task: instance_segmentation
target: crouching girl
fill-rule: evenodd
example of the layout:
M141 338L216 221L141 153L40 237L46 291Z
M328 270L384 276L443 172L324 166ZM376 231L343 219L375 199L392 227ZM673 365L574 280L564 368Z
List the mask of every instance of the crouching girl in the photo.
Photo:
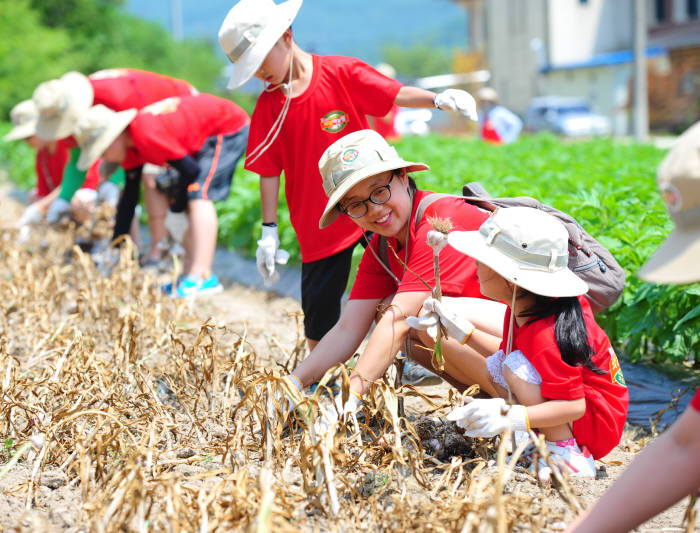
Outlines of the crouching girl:
M487 217L486 213L456 198L443 198L431 203L417 224L416 208L429 191L418 190L408 172L428 170L425 164L404 161L380 135L371 130L362 130L347 135L330 146L319 162L324 187L329 199L319 224L322 229L339 217L349 217L364 230L375 233L364 254L347 304L336 324L293 372L291 378L299 388L317 381L331 367L352 357L376 320L376 325L350 377L351 399L338 409L345 414L358 409L371 382L381 377L410 337L410 328L405 319L407 315L417 314L435 282L433 271L433 250L426 242L431 217L449 218L458 230L476 230ZM469 297L480 310L473 338L497 346L501 338L482 332L500 328L506 306L481 298L474 261L453 249L445 248L440 255L442 290L448 296ZM485 357L475 349L464 346L457 340L451 339L443 344L445 368L441 375L460 390L476 383L491 395L497 394L488 376ZM430 368L430 344L428 348L409 351L417 362ZM387 238L387 264L380 258L379 236Z
M594 458L603 457L619 443L628 409L628 394L617 358L604 331L595 322L592 311L584 295L588 289L587 284L568 269L568 232L557 219L539 210L521 207L497 210L477 231L451 232L447 240L454 248L476 259L481 292L491 299L508 303L500 350L487 358L489 374L500 398L476 399L452 411L447 417L466 430L468 437L492 437L506 430L538 430L544 435L547 447L561 465L566 465L576 476L595 477ZM448 303L429 300L423 305L443 322L464 322L464 317L458 317ZM514 405L505 408L510 391ZM471 326L467 324L461 327L469 331Z

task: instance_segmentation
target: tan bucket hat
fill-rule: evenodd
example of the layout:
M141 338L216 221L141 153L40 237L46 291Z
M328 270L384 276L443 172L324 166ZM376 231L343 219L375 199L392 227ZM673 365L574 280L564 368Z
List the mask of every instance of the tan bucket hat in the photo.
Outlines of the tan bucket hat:
M402 159L397 152L380 134L373 130L366 129L351 133L338 140L328 147L319 161L319 169L323 179L324 190L329 199L319 222L319 228L324 228L331 224L340 214L336 206L349 190L358 183L372 176L390 170L405 168L410 172L425 170L429 170L429 166L423 163L408 162Z
M241 0L229 11L219 31L219 42L224 52L231 62L235 64L233 73L228 84L229 89L238 88L249 80L259 68L272 48L282 35L291 25L302 4L302 0L288 0L281 4L276 4L271 0Z
M81 114L92 106L94 95L92 85L87 77L81 73L72 71L65 74L59 79L51 80L40 84L33 93L33 99L39 112L39 120L37 124L37 136L47 140L57 140L71 136Z
M527 207L498 208L481 226L478 231L454 231L448 234L448 243L459 251L485 264L509 281L533 293L550 297L568 297L577 296L588 292L588 285L568 268L568 232L561 222L551 215L540 210Z
M95 162L130 123L137 114L137 109L130 109L120 112L116 112L100 104L89 109L79 119L75 129L74 136L80 147L81 151L77 164L78 170L87 170Z
M14 106L10 113L10 117L13 127L4 137L4 141L10 141L26 139L36 134L36 124L38 120L38 111L34 101L30 99L21 102Z
M664 242L638 273L639 278L647 281L661 283L690 283L700 280L700 121L681 135L659 166L657 177L660 192L667 206L668 213L676 226Z

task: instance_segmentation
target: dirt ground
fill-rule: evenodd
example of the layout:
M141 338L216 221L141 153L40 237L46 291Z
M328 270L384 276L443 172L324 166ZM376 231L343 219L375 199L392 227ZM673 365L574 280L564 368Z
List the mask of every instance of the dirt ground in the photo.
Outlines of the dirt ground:
M68 466L70 458L53 464L45 464L39 477L34 475L31 459L37 455L30 450L26 461L20 461L5 474L0 472L0 531L85 531L102 529L91 513L119 513L118 504L113 500L104 502L87 492L89 474L74 474L81 468ZM183 327L212 319L217 326L224 326L229 336L244 337L257 352L259 369L284 366L300 341L300 307L297 301L230 283L222 293L175 304L151 295L150 305L169 310L170 316ZM621 444L598 465L605 473L594 481L572 480L571 487L584 508L597 499L651 439L638 437L638 431L631 427L626 433ZM548 513L560 517L556 522L548 521L542 531L560 531L573 515L570 506L564 502L559 491L540 487L527 475L516 472L504 488L510 495L526 495L534 513ZM217 457L204 461L196 448L180 447L166 457L172 466L171 473L180 476L185 486L209 483L214 473L224 469L224 462ZM401 498L425 498L412 528L420 530L448 530L441 522L446 508L439 505L439 499L425 497L425 492L408 483ZM339 531L389 529L368 525L375 522L359 515L354 523L346 517L340 522L318 518L312 528L287 520L285 530L334 530ZM645 524L639 531L686 531L680 527L689 500L685 500ZM200 441L223 439L226 429L208 418L198 430L192 423L189 433L200 432ZM430 410L428 403L416 396L406 399L407 418L415 422ZM37 352L12 351L11 344L6 352L16 360L20 371L34 364ZM447 397L451 389L445 384L419 388L423 393L435 397ZM0 220L0 226L6 226L18 208L4 197L3 204L4 220ZM25 319L26 336L39 338L39 324L33 332L32 322ZM137 527L129 521L121 530L159 530L157 525ZM387 513L400 512L390 500L377 500ZM0 396L0 420L10 406L6 396ZM495 467L489 462L481 473L493 474ZM26 499L33 482L37 485L34 498ZM0 331L0 343L7 343L7 328ZM21 256L3 255L3 261L17 261ZM82 311L69 308L64 316L71 317ZM125 329L112 329L116 339ZM297 506L308 507L310 503L298 500ZM57 308L48 312L63 316L63 312ZM215 503L204 504L198 500L199 510ZM447 457L444 461L432 460L436 464L451 463ZM57 368L48 368L58 377L60 362ZM184 419L174 419L177 424L188 425ZM155 500L155 506L165 506L167 502ZM14 312L14 308L2 307L5 313ZM8 442L10 435L1 435L3 442ZM56 256L56 264L63 264L61 256ZM199 530L207 531L206 520ZM304 516L308 518L312 512L307 509ZM108 487L123 487L115 482ZM77 406L82 398L74 398ZM405 512L413 513L413 506ZM30 307L35 302L24 302ZM292 479L293 473L285 473Z

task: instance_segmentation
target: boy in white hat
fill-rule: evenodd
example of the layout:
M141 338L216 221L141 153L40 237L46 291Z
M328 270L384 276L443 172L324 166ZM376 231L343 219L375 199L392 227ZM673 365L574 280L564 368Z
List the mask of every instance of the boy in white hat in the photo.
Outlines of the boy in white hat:
M218 278L211 271L217 236L218 222L213 202L227 199L236 165L245 150L249 119L245 111L231 101L205 94L167 98L139 110L133 109L115 112L102 105L94 106L79 119L74 134L81 148L78 168L87 168L99 157L110 163L120 164L127 172L140 168L146 163L162 166L167 164L178 170L180 182L175 203L180 211L187 209L190 224L185 244L186 254L182 280L168 291L174 297L186 297L223 290ZM118 211L116 225L124 225L124 220L131 221L135 204L131 204L131 211Z
M17 228L25 228L22 233L27 234L30 226L37 224L42 221L52 203L59 194L65 168L70 156L68 143L64 140L52 141L47 141L36 136L36 126L39 116L35 103L31 99L19 103L11 111L10 116L13 127L11 131L5 135L4 141L22 140L36 151L35 168L37 179L36 187L30 198L30 203L16 224ZM99 178L96 172L91 172L83 185L83 189L89 190L94 197Z
M555 217L533 208L514 207L498 210L475 231L453 231L448 236L448 242L454 248L476 260L481 293L493 300L507 302L509 307L503 322L503 338L499 350L487 358L487 368L500 398L474 400L452 411L447 418L456 422L471 437L493 437L509 429L523 431L537 429L544 435L548 450L553 453L561 468L568 468L571 475L594 478L596 474L594 459L605 457L619 442L626 420L629 398L618 360L607 336L596 322L585 294L589 287L568 268L568 231ZM463 323L462 329L474 329L467 318L456 313L449 302L440 302L431 298L422 306L444 324ZM512 395L515 405L507 406L505 402Z
M700 486L700 388L692 399L688 408L670 428L643 451L600 499L570 526L567 533L623 533L636 528L644 522L688 495L695 497ZM658 171L659 189L676 227L666 240L639 272L639 276L646 281L661 283L691 283L700 281L700 123L696 123L681 136L662 162Z
M363 233L357 226L344 219L323 230L316 225L326 203L317 164L324 150L338 138L354 131L368 128L366 115L385 116L394 104L410 107L436 107L460 112L476 120L475 100L466 91L448 90L439 94L403 85L382 75L365 63L355 58L309 54L301 49L293 39L291 25L301 5L302 0L289 0L277 5L271 0L240 0L228 13L219 32L220 45L235 67L228 88L236 89L255 76L267 85L258 100L252 119L245 167L261 176L262 234L256 255L258 268L266 282L274 282L277 278L275 263L287 257L279 249L277 222L278 193L281 173L285 173L285 191L292 224L296 232L302 255L302 303L305 331L309 346L313 347L336 322L340 312L340 301L347 282L353 249Z
M51 80L40 84L34 92L34 100L39 110L40 118L37 127L38 136L50 140L66 139L71 144L71 159L67 166L60 194L50 209L50 221L56 219L67 210L73 196L85 180L85 172L78 170L76 164L80 153L71 137L79 117L91 106L101 104L117 112L133 108L138 109L168 97L195 94L197 90L186 81L139 69L119 68L98 71L86 76L78 72L68 72L59 79ZM125 184L124 171L113 167L102 171L106 175L114 174L101 191L112 204L118 194L112 184L119 186ZM125 204L132 204L140 192L140 173L134 172L126 185ZM167 207L167 199L152 188L146 188L149 203ZM131 220L123 227L115 228L115 237L129 232ZM126 206L120 209L130 211Z

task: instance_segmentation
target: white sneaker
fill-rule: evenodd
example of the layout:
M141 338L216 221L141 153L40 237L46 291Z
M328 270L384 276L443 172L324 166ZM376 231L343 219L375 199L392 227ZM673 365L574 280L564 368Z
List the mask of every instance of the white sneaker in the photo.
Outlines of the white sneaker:
M588 449L584 446L582 451L573 437L572 439L558 441L554 442L546 441L546 447L551 455L551 462L562 469L567 468L570 476L595 479L596 475L596 468L594 459ZM540 459L540 467L545 466L544 462Z

